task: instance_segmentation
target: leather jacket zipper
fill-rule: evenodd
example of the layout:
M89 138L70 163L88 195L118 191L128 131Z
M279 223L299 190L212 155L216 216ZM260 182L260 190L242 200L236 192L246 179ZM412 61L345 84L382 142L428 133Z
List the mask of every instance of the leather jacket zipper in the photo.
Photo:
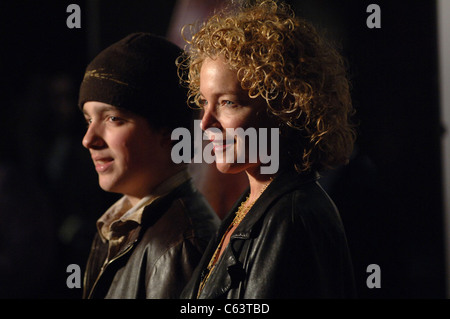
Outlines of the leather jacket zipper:
M87 299L91 299L93 293L100 278L103 274L106 268L113 262L124 255L129 251L130 251L136 241L132 243L127 247L127 248L110 260L105 260L105 262L101 268L99 273L92 287L88 296L87 295ZM84 279L84 286L86 286L86 276Z

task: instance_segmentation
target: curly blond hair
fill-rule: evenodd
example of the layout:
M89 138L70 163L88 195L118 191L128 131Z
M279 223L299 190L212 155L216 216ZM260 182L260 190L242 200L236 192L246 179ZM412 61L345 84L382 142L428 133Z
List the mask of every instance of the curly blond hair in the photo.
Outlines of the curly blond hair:
M313 26L305 20L295 16L294 12L288 5L274 1L257 1L254 5L236 8L228 8L214 15L201 25L198 31L193 31L195 26L190 24L192 36L187 42L186 55L178 59L179 76L184 79L189 89L188 104L202 106L199 100L200 72L204 58L221 56L237 73L238 79L251 98L261 97L266 100L268 115L274 119L280 128L281 150L285 150L297 171L320 170L347 163L355 140L355 132L350 120L353 110L344 60L337 50L321 37Z

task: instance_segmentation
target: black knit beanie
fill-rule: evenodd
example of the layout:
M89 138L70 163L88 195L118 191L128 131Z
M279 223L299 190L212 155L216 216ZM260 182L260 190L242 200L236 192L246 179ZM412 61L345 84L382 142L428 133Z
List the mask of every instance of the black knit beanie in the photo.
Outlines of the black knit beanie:
M182 51L178 46L161 37L146 33L133 33L100 52L87 67L80 89L78 105L82 111L85 101L98 101L131 111L146 118L153 128L166 128L173 129L177 127L183 127L190 128L192 120L192 109L187 106L187 91L179 83L175 61Z

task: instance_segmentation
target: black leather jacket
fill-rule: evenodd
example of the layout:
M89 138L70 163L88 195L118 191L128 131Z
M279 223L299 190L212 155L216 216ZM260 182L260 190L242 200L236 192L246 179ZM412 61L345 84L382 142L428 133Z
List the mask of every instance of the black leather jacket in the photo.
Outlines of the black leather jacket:
M349 298L356 297L353 270L345 233L338 211L332 201L317 182L317 174L302 176L292 171L286 171L277 176L257 201L231 236L229 244L214 268L199 297L207 299L224 298L232 299L243 298L273 299L278 298ZM244 194L223 222L215 239L210 242L200 263L180 298L197 298L198 287L202 277L206 275L206 268L223 234L232 220L239 204L247 194Z
M131 222L127 238L120 247L114 258L104 265L108 252L108 243L104 243L98 234L95 236L85 273L83 298L178 298L200 259L208 242L217 229L220 221L202 195L194 189L190 179L170 193L146 207L143 213L141 224Z

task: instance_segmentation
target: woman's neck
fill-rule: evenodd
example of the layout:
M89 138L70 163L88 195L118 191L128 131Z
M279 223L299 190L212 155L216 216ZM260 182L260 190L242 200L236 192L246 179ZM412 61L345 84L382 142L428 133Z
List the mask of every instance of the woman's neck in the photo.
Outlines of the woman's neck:
M259 197L268 186L274 178L275 178L276 174L261 174L259 168L251 171L249 170L246 171L249 181L250 188L250 192L248 202L252 203L258 199Z

